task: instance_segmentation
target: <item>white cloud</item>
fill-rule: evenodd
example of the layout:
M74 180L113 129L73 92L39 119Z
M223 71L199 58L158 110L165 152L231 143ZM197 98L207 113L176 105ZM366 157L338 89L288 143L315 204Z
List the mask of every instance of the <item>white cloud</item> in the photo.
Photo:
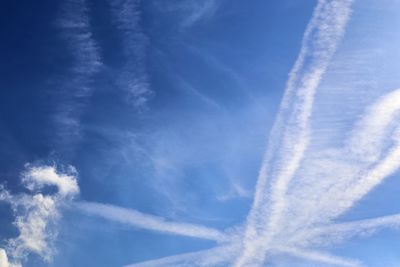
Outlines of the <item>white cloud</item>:
M45 167L41 166L37 167L28 167L28 171L25 172L22 177L22 181L29 190L33 191L42 189L46 185L54 185L58 187L58 192L62 197L73 196L79 193L79 189L76 178L76 170L70 167L69 172L70 174L57 173L56 167Z
M399 116L400 110L400 89L397 89L380 98L375 104L370 107L356 126L349 141L348 142L349 150L356 155L358 159L363 159L370 162L374 162L380 158L383 151L382 150L385 146L386 137L390 131L390 127Z
M72 1L65 1L62 6L62 14L58 21L59 26L62 30L62 34L67 42L69 50L75 61L73 63L72 70L75 75L74 79L80 90L86 90L88 89L86 84L92 75L99 71L100 67L103 65L98 45L94 39L90 24L89 11L85 0ZM86 94L83 91L82 94Z
M7 255L4 249L0 249L0 267L9 267L9 265Z
M320 252L312 250L308 250L290 247L280 247L276 249L280 252L285 253L301 258L315 262L318 262L331 265L339 266L352 267L356 267L361 266L361 263L358 261L339 257L331 255L327 253Z
M11 206L15 216L14 224L19 231L18 236L9 240L6 249L9 255L13 261L18 263L23 261L29 253L34 253L40 255L45 261L50 261L54 252L53 243L57 235L57 223L61 215L60 208L75 197L79 193L79 189L77 185L76 171L70 166L66 171L66 173L62 173L53 166L34 166L26 165L26 169L22 174L22 182L31 192L31 194L24 194L12 195L2 187L0 189L0 200L8 202ZM54 194L45 194L39 191L46 186L56 186L57 190Z

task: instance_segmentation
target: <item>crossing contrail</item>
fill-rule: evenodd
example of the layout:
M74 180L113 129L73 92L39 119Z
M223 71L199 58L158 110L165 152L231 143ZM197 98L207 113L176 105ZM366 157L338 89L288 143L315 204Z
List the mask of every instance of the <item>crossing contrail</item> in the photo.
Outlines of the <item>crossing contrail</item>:
M264 263L265 253L273 237L279 229L280 220L286 207L286 191L289 184L300 164L309 143L309 137L310 133L309 124L315 92L321 80L341 38L350 15L351 0L326 1L320 0L318 4L304 34L299 56L290 74L285 93L278 116L270 137L269 146L259 173L253 205L247 219L245 236L243 241L244 251L237 259L235 266L256 266ZM271 189L269 198L267 198L267 180L271 181Z

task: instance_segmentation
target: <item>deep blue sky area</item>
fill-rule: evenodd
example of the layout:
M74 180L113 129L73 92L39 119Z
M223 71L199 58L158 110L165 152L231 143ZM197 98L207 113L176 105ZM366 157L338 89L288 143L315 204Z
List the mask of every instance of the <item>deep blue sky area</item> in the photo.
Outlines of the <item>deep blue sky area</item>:
M396 228L400 223L398 204L400 194L396 160L400 106L398 69L399 65L398 1L306 0L245 1L241 0L109 0L19 1L5 0L0 3L0 219L0 267L80 266L243 266L400 266L400 259L395 248L400 245Z

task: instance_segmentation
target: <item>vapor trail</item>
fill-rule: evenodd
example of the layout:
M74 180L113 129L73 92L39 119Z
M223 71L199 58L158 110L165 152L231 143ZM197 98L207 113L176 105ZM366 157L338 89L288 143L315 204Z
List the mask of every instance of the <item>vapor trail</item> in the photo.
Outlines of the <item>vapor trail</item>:
M160 217L155 216L142 213L138 211L101 203L85 202L80 202L76 204L77 208L86 213L86 214L98 216L113 221L139 228L172 234L185 236L222 242L227 240L227 235L219 230L193 224L172 222Z
M327 244L337 243L350 238L357 236L364 236L369 235L373 233L383 227L396 228L400 228L400 214L391 215L368 219L335 224L331 224L326 226L322 226L303 232L296 236L292 238L290 242L296 243L297 242L302 242L302 240L311 240L311 243L316 245L320 243Z
M229 263L234 255L238 250L238 246L232 245L222 246L216 248L195 252L176 255L154 260L147 261L134 264L127 265L124 267L173 267L184 266L207 267L211 267L218 266L222 263Z
M326 184L325 189L318 187L321 183L320 182L314 186L301 187L296 189L297 192L301 192L306 195L319 193L318 202L311 205L302 206L302 209L307 209L309 216L303 219L302 225L311 225L317 223L327 223L331 220L346 212L369 192L386 178L400 168L400 164L399 160L400 154L400 126L397 122L400 115L400 89L397 89L380 98L377 102L367 109L366 113L361 118L352 131L352 134L344 149L337 157L347 158L353 169L347 173L339 171L334 175L326 173L324 180ZM292 201L296 201L301 204L298 199ZM300 218L296 220L299 222Z
M327 264L340 266L355 267L359 267L360 263L357 261L343 258L320 252L311 250L302 249L287 247L277 248L278 251L290 254L297 257L302 258L313 261Z
M247 219L247 225L243 242L244 250L237 260L234 266L257 266L264 262L265 255L264 251L268 248L270 242L279 229L280 220L286 207L286 191L289 184L299 166L309 142L310 131L309 126L309 119L311 115L315 92L343 34L345 26L348 20L350 13L351 0L336 0L328 1L320 0L317 6L304 34L299 56L289 76L283 100L269 140L269 144L259 174L252 208ZM267 199L266 189L268 179L271 179L271 196ZM255 239L263 241L255 243Z

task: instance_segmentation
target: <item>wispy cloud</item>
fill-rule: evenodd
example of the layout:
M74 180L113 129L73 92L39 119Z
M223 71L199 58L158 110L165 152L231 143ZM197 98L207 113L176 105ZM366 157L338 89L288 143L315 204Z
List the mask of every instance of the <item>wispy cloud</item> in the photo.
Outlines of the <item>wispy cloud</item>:
M221 106L212 98L208 96L199 90L194 86L181 77L177 76L176 78L178 81L178 88L182 89L182 91L185 91L191 94L201 101L205 104L209 106L217 109L221 109Z
M182 0L170 2L166 2L161 0L162 1L156 1L154 5L158 9L163 13L167 12L167 14L171 13L171 15L178 18L178 30L185 31L198 24L212 18L217 11L222 1L210 0Z
M80 192L77 184L75 168L70 167L66 168L64 172L60 172L53 166L33 166L27 165L25 170L22 174L22 184L29 190L30 194L23 194L13 195L2 187L0 187L0 201L4 201L11 205L15 218L14 224L19 231L18 236L9 240L6 249L8 254L11 258L12 263L16 266L23 262L30 253L34 253L40 255L45 261L50 261L54 253L53 242L57 235L57 223L61 215L60 210L63 206L74 198ZM47 186L54 186L58 189L52 194L46 194L42 192ZM7 261L4 249L1 256L4 263Z
M143 108L145 105L152 92L149 85L149 80L146 68L146 50L148 39L142 30L141 21L141 13L140 0L118 0L109 2L112 8L112 13L115 24L120 33L122 41L122 50L125 60L117 81L118 85L127 93L130 102L137 108Z
M313 250L309 250L290 247L278 247L277 250L282 253L287 253L291 255L311 261L316 262L318 262L331 265L340 266L355 267L360 266L360 262L356 260L348 259L339 257L326 253Z
M191 0L186 2L185 9L186 9L188 14L182 22L182 26L185 28L191 27L192 26L198 22L207 18L208 18L213 15L216 11L218 7L218 4L216 0L209 0L193 1Z
M66 43L66 47L72 59L72 62L68 73L66 73L65 78L59 83L57 93L63 101L57 107L57 111L54 116L55 121L58 126L59 137L62 144L68 143L76 139L80 134L80 117L85 105L85 99L93 94L92 84L94 75L98 73L103 65L99 47L94 38L90 23L89 10L85 0L70 0L62 2L60 16L57 21L57 26L61 29L60 36Z

